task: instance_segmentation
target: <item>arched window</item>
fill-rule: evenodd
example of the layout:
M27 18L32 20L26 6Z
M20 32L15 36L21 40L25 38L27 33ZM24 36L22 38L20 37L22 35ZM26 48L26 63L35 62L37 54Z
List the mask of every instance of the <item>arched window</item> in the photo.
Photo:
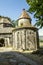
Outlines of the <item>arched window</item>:
M5 46L4 39L2 37L0 40L0 47L1 47Z
M21 23L21 26L23 26L23 23Z

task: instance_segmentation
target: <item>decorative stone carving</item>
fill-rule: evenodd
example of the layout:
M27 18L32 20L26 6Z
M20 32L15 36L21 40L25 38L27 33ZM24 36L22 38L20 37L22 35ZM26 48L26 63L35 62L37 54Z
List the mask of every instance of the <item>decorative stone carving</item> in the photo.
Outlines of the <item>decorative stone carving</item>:
M25 29L21 30L23 29L15 31L13 37L14 35L13 41L14 39L13 43L14 41L14 47L19 50L20 49L25 50L29 49L27 50L35 50L37 47L37 38L36 40L37 36L36 38L36 32L33 31L35 30Z

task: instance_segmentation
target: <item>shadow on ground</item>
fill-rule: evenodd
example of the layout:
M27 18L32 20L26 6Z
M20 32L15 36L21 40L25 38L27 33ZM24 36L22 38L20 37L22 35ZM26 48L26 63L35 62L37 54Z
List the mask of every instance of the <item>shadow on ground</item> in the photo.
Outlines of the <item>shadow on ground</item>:
M31 53L21 53L28 58L29 58L41 64L42 65L43 65L43 48L41 49L40 49Z
M0 52L0 65L36 65L36 64L34 64L36 61L38 64L37 65L43 65L43 49L40 49L31 53L29 53L24 51L23 52L19 52L19 51L18 52L17 51L6 51L6 52ZM34 61L35 61L35 62ZM31 63L32 62L32 63ZM32 63L33 63L33 64Z
M22 56L22 55L19 54L21 53L14 51L11 51L7 52L0 52L0 65L31 65L25 62L26 61L21 60ZM20 58L20 56L21 56L21 57Z

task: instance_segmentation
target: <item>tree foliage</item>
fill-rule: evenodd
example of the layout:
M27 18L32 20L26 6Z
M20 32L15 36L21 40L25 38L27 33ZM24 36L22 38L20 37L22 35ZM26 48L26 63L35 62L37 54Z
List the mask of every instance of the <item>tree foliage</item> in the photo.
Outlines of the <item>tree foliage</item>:
M40 28L42 28L43 26L43 0L26 0L26 1L30 7L29 6L28 12L33 13L34 13L34 17L35 17L37 21L35 25L36 25Z

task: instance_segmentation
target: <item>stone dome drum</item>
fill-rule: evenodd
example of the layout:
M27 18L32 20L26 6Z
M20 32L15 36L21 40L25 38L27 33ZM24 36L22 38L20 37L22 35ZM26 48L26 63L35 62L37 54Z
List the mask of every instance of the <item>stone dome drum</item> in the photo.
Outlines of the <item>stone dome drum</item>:
M38 29L36 27L32 26L31 22L31 18L30 17L26 11L27 10L23 9L22 13L18 19L17 22L18 22L18 26L13 30L13 47L17 50L37 50L39 46L39 42L38 33Z

